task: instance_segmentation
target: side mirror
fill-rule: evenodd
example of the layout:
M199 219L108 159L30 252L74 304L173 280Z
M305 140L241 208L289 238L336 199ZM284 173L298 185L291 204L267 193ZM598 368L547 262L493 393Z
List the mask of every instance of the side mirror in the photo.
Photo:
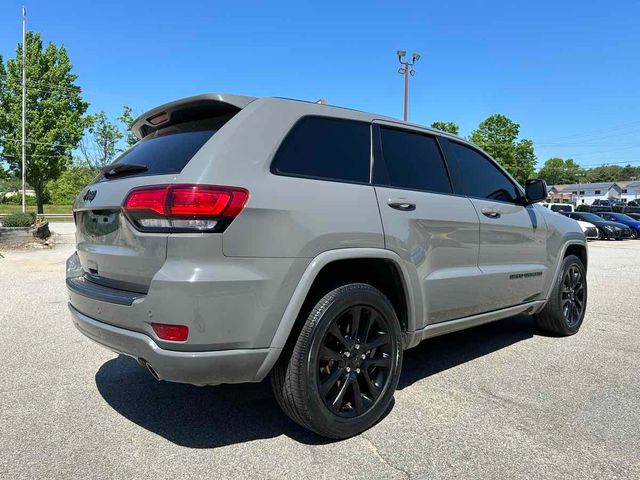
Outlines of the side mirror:
M526 181L525 186L525 199L527 204L530 204L545 200L548 194L547 185L544 180L536 179L531 179Z

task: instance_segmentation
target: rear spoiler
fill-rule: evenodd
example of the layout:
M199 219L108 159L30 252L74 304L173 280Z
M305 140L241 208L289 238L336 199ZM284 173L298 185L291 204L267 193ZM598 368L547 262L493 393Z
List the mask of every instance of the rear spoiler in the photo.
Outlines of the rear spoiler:
M202 94L167 103L150 110L141 115L133 122L131 129L137 138L141 139L161 128L187 121L216 116L236 113L248 105L255 97L227 94Z

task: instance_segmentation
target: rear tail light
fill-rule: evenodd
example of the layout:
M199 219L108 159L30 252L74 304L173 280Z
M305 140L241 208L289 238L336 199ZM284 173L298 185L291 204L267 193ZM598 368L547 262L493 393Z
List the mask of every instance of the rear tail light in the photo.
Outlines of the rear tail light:
M220 186L176 184L136 188L129 192L123 206L124 212L138 230L149 232L169 232L173 233L186 232L223 232L235 217L241 212L249 198L249 193L246 189L235 187Z
M179 325L175 325L152 323L151 325L155 333L159 338L163 340L174 341L186 341L188 337L189 330L187 326Z

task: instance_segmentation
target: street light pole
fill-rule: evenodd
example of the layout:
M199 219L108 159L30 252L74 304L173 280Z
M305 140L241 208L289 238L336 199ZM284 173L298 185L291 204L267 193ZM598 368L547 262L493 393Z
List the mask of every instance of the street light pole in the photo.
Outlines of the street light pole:
M407 60L403 60L403 57L406 56L406 51L398 50L397 53L398 59L401 66L398 70L398 73L404 75L404 121L407 121L408 117L408 84L409 74L414 77L415 71L412 66L420 59L420 54L415 51L412 55L412 59L410 62Z
M406 123L408 116L408 81L409 77L408 70L405 66L404 71L405 69L404 78L404 120Z
M26 175L26 9L24 6L22 9L22 212L26 214L26 183L25 179Z

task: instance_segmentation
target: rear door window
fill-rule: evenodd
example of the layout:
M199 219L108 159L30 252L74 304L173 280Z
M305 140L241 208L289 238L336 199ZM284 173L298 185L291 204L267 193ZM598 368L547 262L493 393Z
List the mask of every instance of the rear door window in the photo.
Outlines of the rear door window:
M516 186L491 160L473 149L461 144L449 141L450 150L458 164L458 176L460 177L456 183L463 191L467 195L471 197L508 202L515 202L520 195Z
M381 147L383 160L382 165L376 164L375 182L386 186L441 193L451 193L452 189L444 161L435 138L431 136L400 129L381 127L380 132Z
M369 183L370 169L370 123L316 116L307 116L297 122L284 140L277 152L272 163L272 172L281 175L360 183Z
M145 166L146 170L128 172L112 177L103 176L101 180L108 180L112 178L121 178L125 176L174 174L180 173L195 154L226 122L230 117L225 116L183 123L161 129L151 134L121 154L111 165L115 166L124 164Z

